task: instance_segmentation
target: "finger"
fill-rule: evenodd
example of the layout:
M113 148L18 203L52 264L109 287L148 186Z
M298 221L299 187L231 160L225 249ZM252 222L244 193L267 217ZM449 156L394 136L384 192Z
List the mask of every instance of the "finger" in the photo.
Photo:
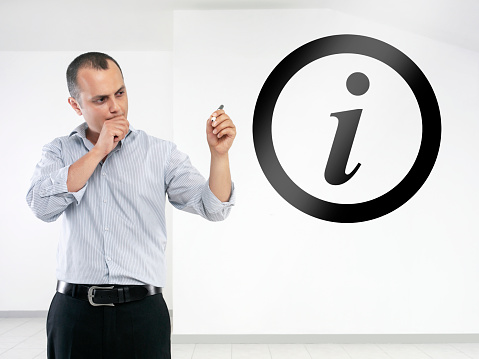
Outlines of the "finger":
M212 126L212 122L209 118L207 121L207 124L206 131L207 135L213 134L212 133L214 129L213 124Z
M214 128L213 133L217 134L218 133L222 130L228 127L235 127L233 123L230 119L224 121L219 124L217 124Z
M212 122L213 127L215 127L217 126L224 121L229 120L231 120L229 116L226 114L222 114L218 116L215 121Z
M123 131L128 131L129 129L129 122L122 116L109 121L111 121L109 124L109 125L115 127L113 128L119 129Z
M114 137L115 142L121 140L125 138L127 133L128 133L128 128L127 128L124 126L117 126L113 128L110 128L109 134Z
M107 130L117 129L128 130L129 126L129 122L125 119L112 119L106 121L103 126L106 127Z
M218 138L222 138L224 136L228 136L234 138L236 136L236 132L235 128L228 127L219 132L217 135Z
M109 132L114 135L117 136L123 135L127 133L129 127L123 124L113 124L113 126L110 126L109 130L110 130Z
M225 113L224 110L216 110L214 113L213 112L209 118L211 120L214 118L212 117L216 118Z
M129 123L124 115L117 115L113 117L106 120L106 123L111 122L109 123L125 122Z
M225 111L223 110L217 110L213 112L211 116L214 117L218 117L220 115L225 113Z

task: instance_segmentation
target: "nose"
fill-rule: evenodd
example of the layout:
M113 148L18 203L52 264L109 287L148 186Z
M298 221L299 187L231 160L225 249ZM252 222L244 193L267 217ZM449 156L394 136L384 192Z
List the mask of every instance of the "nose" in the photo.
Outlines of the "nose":
M119 111L120 109L119 105L116 99L114 98L112 98L109 103L109 109L111 113L114 113Z

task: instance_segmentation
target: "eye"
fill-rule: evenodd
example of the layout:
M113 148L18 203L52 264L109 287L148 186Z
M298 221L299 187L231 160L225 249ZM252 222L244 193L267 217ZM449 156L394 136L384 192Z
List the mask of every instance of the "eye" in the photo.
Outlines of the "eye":
M102 98L104 97L100 98L94 102L98 103L103 103L104 102L104 98Z
M122 96L124 93L124 91L121 91L117 92L118 97L119 96Z

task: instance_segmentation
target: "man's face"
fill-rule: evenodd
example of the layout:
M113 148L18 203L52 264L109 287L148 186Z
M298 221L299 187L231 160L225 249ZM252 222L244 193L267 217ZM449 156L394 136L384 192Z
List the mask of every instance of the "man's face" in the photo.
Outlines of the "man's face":
M128 100L123 78L120 70L114 62L107 60L109 68L106 70L100 70L89 68L83 68L78 71L77 81L80 91L80 103L70 98L69 102L78 114L83 116L88 125L90 131L100 133L104 122L114 117L123 116L127 119L128 107Z

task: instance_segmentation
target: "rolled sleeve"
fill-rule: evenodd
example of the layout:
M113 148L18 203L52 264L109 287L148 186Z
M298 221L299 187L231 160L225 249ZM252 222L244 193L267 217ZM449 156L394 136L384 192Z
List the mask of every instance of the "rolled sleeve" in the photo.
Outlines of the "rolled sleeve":
M68 173L70 165L65 165L62 156L61 146L56 139L51 143L44 146L41 160L37 165L31 180L31 185L27 193L26 200L28 204L36 216L40 219L47 222L51 222L56 220L70 204L74 202L78 205L83 197L88 183L88 181L83 188L76 192L68 192L67 183Z
M46 179L43 186L40 186L39 197L45 197L52 196L61 194L70 195L75 199L77 205L79 204L87 188L88 182L77 192L69 192L67 187L67 183L68 173L70 165L69 165L56 171L51 174L49 179Z
M221 202L210 190L209 183L191 163L188 156L177 149L173 143L169 161L165 173L165 182L169 201L175 207L181 210L200 215L205 218L211 221L220 221L226 218L235 202L235 194L234 185L232 184L231 194L228 202Z
M225 202L220 201L212 192L209 186L209 179L205 184L202 193L202 201L204 205L206 211L209 215L210 219L215 220L223 220L228 216L231 209L235 204L236 198L234 183L232 182L231 192L229 200ZM210 218L214 216L214 219Z

